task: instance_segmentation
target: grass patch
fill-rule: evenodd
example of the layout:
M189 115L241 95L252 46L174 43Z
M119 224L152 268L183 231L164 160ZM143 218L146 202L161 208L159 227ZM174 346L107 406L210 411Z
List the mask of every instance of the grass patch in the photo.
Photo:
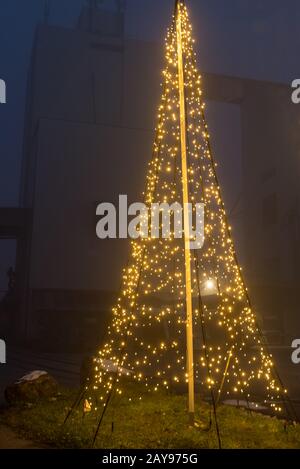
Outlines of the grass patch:
M198 410L196 419L202 423L200 428L189 428L187 424L186 403L186 396L159 394L147 395L140 401L136 399L131 402L124 396L116 398L108 408L95 447L97 448L124 449L136 448L157 449L194 449L205 448L212 449L218 447L214 423L209 430L210 410L208 405L203 402ZM81 409L77 411L65 426L61 425L75 397L74 391L63 390L55 400L42 400L31 406L9 408L0 415L0 423L8 425L18 432L22 436L58 448L90 448L99 415L93 412L84 417ZM250 448L272 448L276 449L293 448L300 448L300 425L288 425L283 421L263 415L227 406L220 406L218 410L218 418L223 448L243 449Z

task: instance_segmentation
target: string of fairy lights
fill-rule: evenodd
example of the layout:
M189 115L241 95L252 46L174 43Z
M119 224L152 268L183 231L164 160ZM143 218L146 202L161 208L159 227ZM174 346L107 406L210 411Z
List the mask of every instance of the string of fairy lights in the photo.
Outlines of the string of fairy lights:
M218 398L225 395L250 400L260 389L265 397L265 403L278 412L283 411L279 402L286 391L274 375L274 366L272 358L265 348L239 267L216 173L216 165L213 160L210 148L210 137L204 114L205 106L202 96L202 80L197 68L192 29L186 6L180 3L179 19L182 27L187 120L189 196L194 208L197 202L205 205L205 242L203 248L197 252L197 262L192 261L192 287L195 337L194 342L194 366L196 383L214 392ZM91 385L87 384L90 405L97 409L94 397L95 391L102 405L106 404L108 396L114 387L116 393L121 394L126 383L124 377L140 383L149 391L168 390L187 383L185 339L186 322L185 309L185 277L183 240L175 237L173 229L167 239L153 237L155 226L150 224L149 234L132 241L130 259L123 273L121 294L114 308L106 342L95 359L95 377ZM178 68L176 22L179 18L174 16L172 25L167 34L165 54L165 68L163 72L163 91L158 113L158 121L152 159L149 166L144 197L152 221L160 215L160 208L153 209L151 204L182 204L182 175L180 155L180 113L178 93ZM208 340L205 345L201 340L201 327L204 321ZM201 294L201 305L196 301Z

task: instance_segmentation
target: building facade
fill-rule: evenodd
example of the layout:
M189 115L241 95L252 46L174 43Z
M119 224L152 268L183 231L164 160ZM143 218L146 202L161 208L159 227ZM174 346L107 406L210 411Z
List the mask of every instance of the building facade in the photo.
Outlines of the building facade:
M127 194L132 201L140 200L148 162L151 156L157 105L159 101L163 51L158 45L125 38L123 12L110 13L99 10L91 20L89 10L83 10L77 28L73 30L44 25L38 27L33 48L25 120L23 169L20 206L31 214L25 235L19 240L17 261L19 301L20 309L16 321L19 336L31 341L46 341L62 347L98 343L104 334L110 306L118 289L121 270L126 261L128 241L99 241L96 236L96 207L99 202L117 202L119 194ZM243 79L203 74L205 99L235 106L240 109L242 149L243 187L240 217L244 228L244 239L242 253L245 275L256 308L264 321L264 327L274 341L286 340L295 326L300 324L296 301L299 278L299 162L298 151L300 108L291 104L289 86Z

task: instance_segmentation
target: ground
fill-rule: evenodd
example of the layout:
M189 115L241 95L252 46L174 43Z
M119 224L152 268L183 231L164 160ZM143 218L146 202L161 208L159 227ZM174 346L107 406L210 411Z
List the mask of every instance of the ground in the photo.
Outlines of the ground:
M187 424L186 405L186 396L159 394L144 396L140 402L136 395L130 403L126 395L116 398L108 408L95 445L96 448L157 448L167 449L178 448L182 449L217 448L218 445L214 423L209 429L210 408L206 403L199 405L200 400L198 396L198 406L197 420L200 424L199 428L189 428ZM64 427L64 419L75 398L74 391L63 390L57 398L50 400L43 400L31 406L5 409L0 415L0 425L7 426L26 440L39 442L30 447L41 447L45 445L57 448L89 448L99 419L99 412L83 415L82 405ZM218 418L223 448L300 448L300 425L289 424L276 418L254 413L247 410L222 405L218 409ZM5 433L5 438L9 438L9 432Z
M16 432L9 427L0 424L0 450L3 449L42 449L47 447L46 445L40 444L30 440L20 437L17 432Z

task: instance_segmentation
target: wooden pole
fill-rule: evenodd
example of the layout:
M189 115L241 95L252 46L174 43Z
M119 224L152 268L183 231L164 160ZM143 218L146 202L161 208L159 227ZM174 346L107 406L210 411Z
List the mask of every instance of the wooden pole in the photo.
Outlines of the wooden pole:
M194 381L193 336L193 321L192 298L191 264L190 241L189 206L188 170L187 157L187 139L186 116L185 86L184 81L184 68L183 57L182 34L182 15L181 10L182 6L180 1L177 1L176 10L177 49L178 57L179 94L180 106L180 123L181 145L182 175L184 215L184 237L185 259L185 274L186 296L186 324L187 346L187 366L188 388L188 398L189 420L190 424L194 426L195 398Z

